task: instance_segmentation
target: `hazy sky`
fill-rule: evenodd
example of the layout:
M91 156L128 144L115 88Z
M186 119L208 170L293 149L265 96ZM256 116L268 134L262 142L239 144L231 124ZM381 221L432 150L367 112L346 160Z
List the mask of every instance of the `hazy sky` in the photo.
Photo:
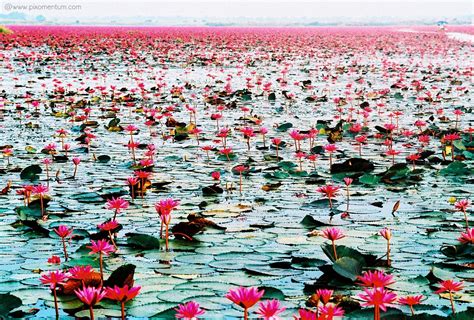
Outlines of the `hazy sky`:
M45 17L76 18L80 19L90 17L135 17L139 16L150 17L170 17L175 16L200 18L205 17L233 18L238 17L286 18L309 17L321 18L342 17L346 16L356 18L386 16L401 18L434 18L439 19L473 14L473 5L471 0L446 0L442 1L432 0L375 0L371 1L363 0L298 0L294 1L270 0L251 1L247 0L209 0L203 1L177 0L173 1L167 0L139 0L135 1L131 0L67 0L0 0L0 13L7 13L13 11L23 12L30 15L44 15ZM54 4L81 5L80 10L63 10L47 9L37 10L32 6L40 4ZM25 7L12 9L10 5L24 5Z

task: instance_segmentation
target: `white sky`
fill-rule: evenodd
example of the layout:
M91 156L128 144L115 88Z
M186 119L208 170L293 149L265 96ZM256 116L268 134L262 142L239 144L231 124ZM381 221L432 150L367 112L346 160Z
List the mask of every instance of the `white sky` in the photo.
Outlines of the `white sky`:
M285 0L259 0L255 1L245 0L194 0L154 0L67 0L0 0L0 13L9 13L5 9L5 4L20 5L56 4L81 5L81 10L35 10L31 8L20 10L11 10L25 13L31 15L43 15L47 17L77 18L94 17L155 17L172 17L176 16L201 18L206 17L232 18L239 17L285 18L312 17L316 18L349 17L356 18L371 17L418 18L446 18L460 16L473 15L473 1L469 0L438 1L434 0L375 0L371 1L363 0Z

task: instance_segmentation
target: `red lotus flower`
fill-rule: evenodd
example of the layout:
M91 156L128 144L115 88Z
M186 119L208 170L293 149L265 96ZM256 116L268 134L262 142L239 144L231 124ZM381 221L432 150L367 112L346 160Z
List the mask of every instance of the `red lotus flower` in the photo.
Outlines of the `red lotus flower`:
M109 221L108 221L98 225L98 228L101 230L106 231L110 231L116 229L119 225L117 221L115 220L111 220Z
M85 280L89 278L94 271L93 272L93 268L89 265L85 266L76 266L69 269L68 272L71 275L70 278L80 280Z
M202 315L206 312L205 311L201 309L199 304L193 301L189 301L189 302L182 304L178 305L178 308L175 309L177 312L175 316L178 319L191 320L195 320L199 317L198 316Z
M405 305L411 306L420 304L424 296L422 295L415 295L417 296L412 296L400 297L398 301L400 304Z
M221 176L221 175L220 171L215 171L211 173L211 178L212 176L213 180L219 181Z
M359 136L358 135L355 139L357 142L361 144L366 142L367 140L367 136L363 135Z
M140 179L148 179L152 174L151 172L136 170L138 171L134 171L135 176L139 178Z
M226 156L228 161L230 161L230 157L229 157L232 153L233 152L232 148L222 148L224 149L220 149L219 152L220 153Z
M461 291L463 288L463 282L458 282L451 280L440 281L440 289L439 289L434 293L439 294L445 292L454 292Z
M282 307L279 301L275 299L271 300L264 301L259 303L259 307L257 312L256 313L260 315L260 317L264 319L265 320L276 320L280 319L276 316L286 310L286 307Z
M273 144L277 146L281 144L282 143L282 139L278 138L274 138L271 140Z
M53 255L51 257L47 259L47 262L51 264L60 264L61 262L61 260L59 256Z
M325 152L329 153L333 153L333 152L337 151L337 146L334 144L328 144L324 146L324 148Z
M116 285L112 288L108 288L110 287L105 288L106 292L106 298L117 301L123 303L128 301L131 300L137 296L141 288L140 286L132 287L128 288L130 287L128 285L124 285L122 288Z
M395 156L401 153L401 152L394 149L390 149L385 152L385 153L387 156L391 156L392 158L392 165L394 165L395 161Z
M453 133L451 134L447 134L444 136L444 140L449 141L451 143L456 140L457 140L461 139L460 135L457 133Z
M369 270L362 275L357 277L361 282L359 284L362 286L367 287L382 288L393 283L394 283L393 278L393 276L385 274L384 272L376 270L375 271L371 271Z
M332 296L334 291L333 290L323 289L317 289L314 296L318 304L320 300L321 301L322 301L324 305L328 303Z
M437 294L443 293L444 292L448 292L451 305L451 308L454 315L455 312L455 308L453 296L453 293L462 290L464 286L463 282L458 282L451 280L440 281L440 289L434 292Z
M249 137L254 137L255 135L254 130L250 127L245 127L240 130L246 139L251 138Z

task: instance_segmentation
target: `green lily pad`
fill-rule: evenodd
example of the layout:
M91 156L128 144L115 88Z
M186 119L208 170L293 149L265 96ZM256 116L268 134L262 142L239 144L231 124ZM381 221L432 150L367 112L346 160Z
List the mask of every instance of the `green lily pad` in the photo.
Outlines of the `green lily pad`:
M160 240L152 236L144 234L134 233L127 233L126 235L128 244L133 247L147 250L152 249L159 249L160 247Z
M0 317L5 317L13 310L21 306L22 304L22 300L16 296L8 293L6 294L0 294Z
M278 132L285 132L289 130L289 129L293 127L293 124L288 122L289 123L284 123L278 126L276 129Z
M444 176L457 175L466 175L471 173L471 171L467 166L465 163L459 161L455 161L451 163L445 168L440 170L440 174Z
M22 170L20 174L20 178L23 180L28 180L33 181L38 179L39 177L38 175L43 171L39 165L30 165Z
M362 264L357 260L346 256L336 260L332 266L333 269L336 273L345 278L355 281L362 271Z

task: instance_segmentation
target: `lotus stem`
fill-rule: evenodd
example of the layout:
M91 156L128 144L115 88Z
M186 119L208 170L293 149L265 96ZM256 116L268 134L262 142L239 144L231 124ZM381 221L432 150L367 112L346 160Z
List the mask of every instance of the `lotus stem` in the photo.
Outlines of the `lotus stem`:
M54 303L55 307L55 311L56 319L59 319L59 313L57 297L56 286L55 286L52 291L53 291Z
M335 241L332 241L332 245L335 262L338 258L337 255L336 245L335 247Z
M63 250L65 258L65 261L68 261L68 256L66 247L66 243L64 238L62 238Z

